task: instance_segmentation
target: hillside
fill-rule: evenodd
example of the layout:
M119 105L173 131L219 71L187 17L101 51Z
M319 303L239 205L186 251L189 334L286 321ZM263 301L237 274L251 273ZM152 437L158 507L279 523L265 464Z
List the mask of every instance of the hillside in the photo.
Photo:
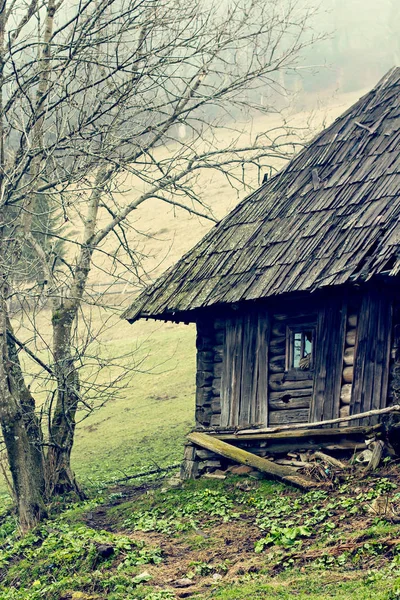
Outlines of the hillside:
M180 463L185 435L194 422L195 327L191 325L151 322L126 323L110 308L99 306L84 313L102 333L94 343L96 352L132 368L132 376L113 399L87 417L80 412L72 464L89 498L82 503L66 497L53 500L49 519L21 538L8 496L3 492L0 514L0 600L178 600L183 597L204 600L329 600L400 600L400 471L396 460L386 457L379 472L366 473L363 467L352 462L339 471L324 462L319 465L321 488L307 493L261 478L259 472L241 474L230 471L224 479L204 479L180 483L176 465L164 480L161 476L132 478L140 472ZM155 201L140 207L134 227L149 234L147 238L140 237L149 279L164 270L200 239L212 224L179 211L175 212ZM221 218L242 196L217 179L204 181L212 211ZM124 306L135 291L132 281L128 286L116 286L106 298L110 304ZM355 100L354 95L340 98L327 110L329 121ZM44 381L37 377L37 367L30 363L31 388L40 400ZM106 272L97 269L92 275L92 289L110 284ZM117 364L103 369L98 380L105 383L120 372ZM29 332L29 313L19 319L20 330ZM44 326L50 315L45 310L39 316ZM299 123L307 121L307 113L296 115ZM43 338L39 352L51 340ZM318 115L321 123L326 111ZM262 130L262 121L254 126Z
M368 477L359 467L351 467L348 473L331 473L321 489L303 493L276 483L232 474L223 481L201 480L176 487L176 480L98 491L87 503L65 505L54 503L50 519L19 540L12 515L0 514L0 599L5 600L176 600L182 598L205 600L326 600L330 598L345 600L396 600L400 597L399 522L400 497L399 490L400 477L398 467L390 463L378 473Z

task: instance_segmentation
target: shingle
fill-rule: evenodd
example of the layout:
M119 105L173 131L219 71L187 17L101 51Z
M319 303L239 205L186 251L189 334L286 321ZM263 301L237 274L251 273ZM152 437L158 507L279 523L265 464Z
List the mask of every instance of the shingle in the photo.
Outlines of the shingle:
M321 133L279 173L241 202L188 253L137 298L123 316L130 320L150 316L163 318L204 307L259 298L302 290L313 290L331 285L340 285L359 276L370 277L390 266L392 275L398 275L400 268L400 127L400 67L390 71L379 84Z

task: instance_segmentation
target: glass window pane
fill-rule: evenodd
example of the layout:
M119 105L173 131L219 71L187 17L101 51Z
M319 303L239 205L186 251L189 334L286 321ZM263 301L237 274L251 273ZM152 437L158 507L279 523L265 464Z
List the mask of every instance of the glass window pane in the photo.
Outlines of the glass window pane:
M294 332L293 337L293 366L294 368L298 368L302 357L301 355L302 339L302 332Z
M305 357L311 354L312 350L312 331L308 331L304 332L304 334L305 339L304 340L304 357Z

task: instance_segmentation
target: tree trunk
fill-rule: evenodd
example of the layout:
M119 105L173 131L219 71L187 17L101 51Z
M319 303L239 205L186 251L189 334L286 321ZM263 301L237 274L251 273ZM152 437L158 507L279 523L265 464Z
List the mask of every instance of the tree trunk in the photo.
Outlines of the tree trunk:
M25 383L17 349L13 335L13 330L9 319L7 319L7 342L9 365L8 369L10 386L14 397L19 399L19 403L21 408L23 422L27 433L32 454L32 459L35 464L35 471L40 476L41 482L41 493L44 493L44 453L43 438L41 426L36 414L35 405L35 401Z
M12 360L12 348L11 355L8 343L7 328L8 319L6 304L6 286L4 278L0 291L0 415L1 427L9 461L21 530L26 530L35 526L46 514L44 498L45 484L43 473L43 464L41 455L42 449L38 442L40 441L37 428L37 422L32 405L33 399L26 396L22 399L24 384L14 378L18 370Z
M1 422L2 432L6 447L16 500L20 526L22 530L27 530L33 527L47 515L44 500L44 494L45 488L42 470L38 464L36 451L32 448L22 415L12 395L5 390L2 383L1 388L2 401Z
M74 311L62 308L53 313L53 344L54 364L57 380L57 390L56 403L52 415L49 433L49 440L50 444L47 456L48 488L49 495L75 492L80 498L84 497L77 483L71 467L71 453L73 445L76 422L75 420L80 394L79 376L75 366L71 350L71 329L75 316Z

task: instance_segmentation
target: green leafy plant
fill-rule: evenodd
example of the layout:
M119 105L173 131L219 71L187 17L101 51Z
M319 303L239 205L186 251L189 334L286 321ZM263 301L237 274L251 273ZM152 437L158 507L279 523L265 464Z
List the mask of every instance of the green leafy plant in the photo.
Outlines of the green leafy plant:
M313 534L306 526L287 527L283 528L272 526L268 535L262 538L255 543L255 552L259 553L263 551L265 547L272 545L282 546L285 548L289 548L299 544L300 540L305 537L309 537Z

